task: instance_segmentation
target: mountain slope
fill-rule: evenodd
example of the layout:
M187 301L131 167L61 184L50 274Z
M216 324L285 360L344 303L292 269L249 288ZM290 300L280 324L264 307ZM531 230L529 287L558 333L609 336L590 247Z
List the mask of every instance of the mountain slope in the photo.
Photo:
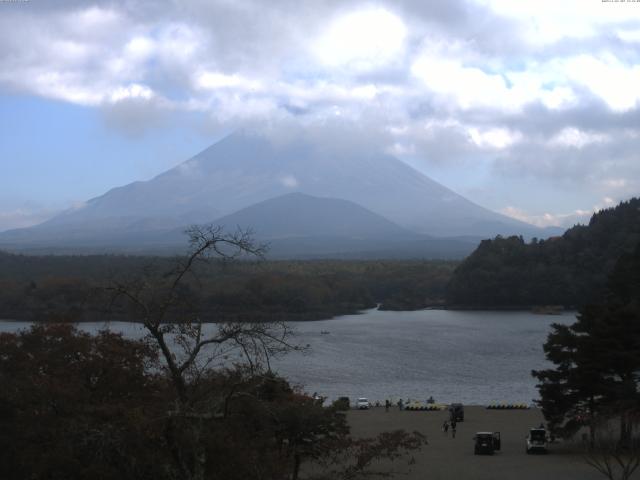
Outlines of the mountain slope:
M441 237L460 236L485 237L497 234L522 234L526 236L545 236L540 229L485 209L467 200L393 157L368 149L355 150L297 140L286 143L273 143L262 137L241 132L229 136L174 168L148 181L134 183L113 189L80 207L63 213L35 227L0 233L0 246L64 246L71 247L123 245L142 247L177 228L196 223L208 223L260 202L294 192L320 197L329 197L353 202L403 228L417 233ZM294 218L289 218L290 226L295 232Z
M101 196L91 200L83 207L60 215L43 225L75 223L88 220L126 216L140 218L189 216L192 221L205 222L267 199L295 191L317 196L339 198L352 201L408 229L437 236L524 233L535 231L535 227L485 209L467 200L393 157L376 152L361 150L356 151L298 141L282 144L274 144L263 138L240 132L229 136L178 166L146 182L137 182L113 189Z
M352 202L333 198L321 198L299 193L291 193L261 202L216 220L215 224L223 226L228 232L239 228L251 228L259 242L267 241L269 245L268 258L448 258L460 258L470 253L478 243L472 239L439 239L411 232Z
M394 238L415 239L419 236L352 202L333 198L321 198L299 193L290 193L258 203L240 210L230 215L217 219L214 223L231 230L238 226L251 229L260 239L330 236L358 239L385 238L390 240Z
M252 205L212 222L231 232L237 229L251 229L257 242L269 244L267 258L404 258L438 258L451 259L464 257L474 249L480 239L474 238L435 238L414 233L350 201L315 197L299 193L290 193ZM185 225L173 229L159 228L156 222L144 221L136 222L133 226L121 227L127 221L120 218L119 223L115 220L83 227L73 224L49 225L47 243L30 238L30 230L9 232L5 237L13 242L12 249L37 253L98 253L113 252L169 254L183 252L186 242Z

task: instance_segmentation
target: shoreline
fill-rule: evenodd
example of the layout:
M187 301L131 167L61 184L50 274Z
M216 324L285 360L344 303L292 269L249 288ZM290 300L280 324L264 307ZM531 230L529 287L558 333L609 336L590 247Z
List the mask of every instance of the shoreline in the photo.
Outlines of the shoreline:
M383 309L378 306L373 308L360 310L353 312L336 314L330 317L314 318L302 320L298 319L283 319L271 320L272 322L303 323L309 323L334 320L347 316L355 316L377 311L391 313L396 312L401 313L427 311L482 312L493 312L500 313L504 312L521 313L528 313L545 317L548 316L560 316L575 313L577 309L566 308L560 311L547 312L543 311L535 311L535 307L528 308L524 307L472 307L450 306L431 306L419 309L401 310L397 310ZM142 321L117 319L111 320L93 320L95 319L64 322L36 321L32 320L0 318L0 322L7 322L31 324L62 323L84 324L91 323L118 323L142 324ZM203 321L202 324L215 324L241 320L224 320L222 321ZM258 323L269 323L268 319Z

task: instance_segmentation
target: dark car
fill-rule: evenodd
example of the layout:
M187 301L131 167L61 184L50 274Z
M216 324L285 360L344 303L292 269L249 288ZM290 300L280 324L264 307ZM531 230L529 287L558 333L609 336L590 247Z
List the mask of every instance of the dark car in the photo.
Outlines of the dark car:
M489 455L493 455L495 451L499 451L501 446L500 432L477 432L473 438L475 442L474 451L475 455L485 454Z
M543 428L531 428L526 438L526 454L535 453L547 453L547 431Z
M464 406L460 403L452 403L449 407L449 417L450 421L460 422L464 422Z
M345 411L350 409L350 398L345 396L341 396L337 400L333 402L333 406L338 410L341 411Z

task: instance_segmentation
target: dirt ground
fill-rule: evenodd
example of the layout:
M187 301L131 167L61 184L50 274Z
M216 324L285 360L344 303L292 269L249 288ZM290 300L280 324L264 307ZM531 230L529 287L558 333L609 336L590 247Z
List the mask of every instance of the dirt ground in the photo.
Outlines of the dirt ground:
M586 464L582 456L566 444L558 443L550 445L549 454L525 454L525 437L529 428L538 426L543 419L539 410L488 410L483 407L465 407L465 421L458 423L456 438L452 438L451 431L445 436L441 429L442 423L448 417L444 411L400 411L395 406L387 413L380 407L359 411L353 410L347 413L353 436L374 436L381 432L402 429L409 431L415 430L427 436L428 445L414 455L416 464L409 466L398 464L393 467L400 473L393 478L429 480L451 479L490 480L589 480L605 479L602 475ZM474 455L472 438L477 431L501 431L502 449L494 455ZM640 478L637 471L633 478Z

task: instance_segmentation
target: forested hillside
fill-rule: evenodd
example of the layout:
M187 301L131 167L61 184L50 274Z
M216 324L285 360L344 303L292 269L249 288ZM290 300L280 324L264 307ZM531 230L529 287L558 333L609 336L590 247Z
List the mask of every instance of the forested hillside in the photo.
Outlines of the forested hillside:
M602 294L609 274L621 254L633 251L640 241L640 198L634 198L613 208L603 210L593 215L588 225L578 225L566 231L564 235L543 240L534 239L528 244L521 237L497 237L492 240L486 240L456 269L447 289L447 301L448 305L487 307L509 307L543 305L563 305L567 307L581 306Z
M217 261L199 265L198 276L186 284L193 294L193 299L207 315L206 320L313 320L349 313L383 304L382 308L401 310L417 309L444 303L445 288L458 262L438 261L241 261L232 263ZM105 255L85 256L37 256L15 255L0 252L0 319L39 320L65 320L82 321L111 319L134 320L127 310L118 305L110 307L109 293L105 288L117 282L129 282L144 275L148 279L158 278L175 267L176 258Z

